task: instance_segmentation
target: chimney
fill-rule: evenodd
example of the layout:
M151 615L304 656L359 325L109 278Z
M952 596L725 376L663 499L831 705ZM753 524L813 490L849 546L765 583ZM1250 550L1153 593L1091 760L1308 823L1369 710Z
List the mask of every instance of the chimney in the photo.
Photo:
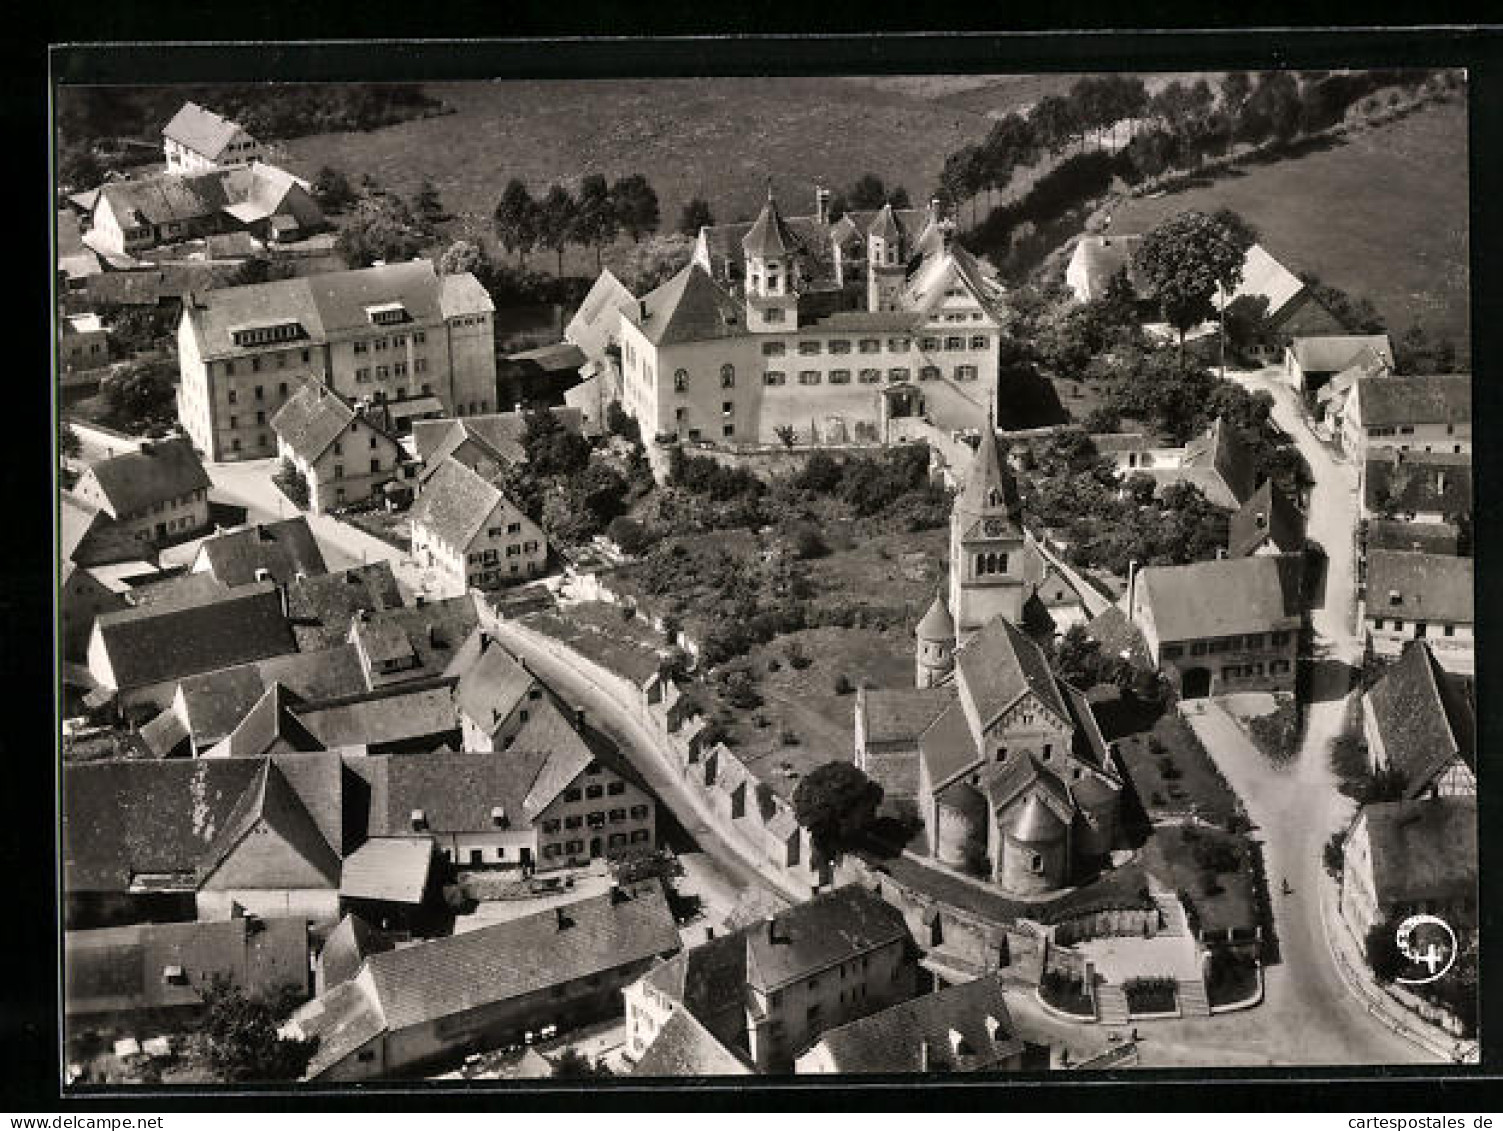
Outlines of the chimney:
M930 1069L930 1047L927 1039L921 1038L919 1044L919 1073L927 1073Z
M431 622L426 625L426 635L428 646L431 648L437 647L439 643L437 630L437 626Z
M422 594L417 594L415 598L415 607L424 607L426 603L426 595Z
M271 575L269 569L262 567L257 567L254 572L254 578L256 582L264 582L271 579Z
M791 939L787 932L786 927L775 916L768 919L767 924L767 935L769 943L777 945L790 943Z
M934 197L929 200L928 215L930 221L937 221L940 215L940 211L941 203L939 197Z
M988 1015L984 1018L984 1022L989 1039L996 1044L998 1033L1001 1027L1000 1022L994 1016Z
M426 825L425 811L420 808L411 810L410 817L411 828L415 831L419 831Z
M1266 529L1267 524L1267 517L1264 512L1260 511L1255 513L1255 524L1258 530Z
M500 828L505 828L508 824L505 810L503 806L497 805L492 808L491 815L493 826Z
M827 225L830 221L829 217L830 211L831 191L827 188L821 186L816 188L816 209L818 221L822 225Z
M952 1028L947 1031L948 1040L954 1057L959 1058L964 1047L964 1039L962 1035L958 1030Z
M715 928L712 926L705 926L705 937L706 941L712 941L715 937Z
M586 713L584 708L580 707L576 707L575 712L575 722L576 728L581 729L585 728L586 718Z
M567 906L561 906L556 908L556 916L557 926L560 931L566 930L574 925L574 922L567 913Z

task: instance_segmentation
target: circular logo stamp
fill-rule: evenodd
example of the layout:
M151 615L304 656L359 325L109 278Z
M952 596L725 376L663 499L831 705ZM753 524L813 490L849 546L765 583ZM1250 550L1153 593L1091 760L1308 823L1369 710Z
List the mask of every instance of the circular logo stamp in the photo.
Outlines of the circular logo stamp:
M1445 921L1433 915L1422 914L1411 916L1403 920L1396 929L1396 943L1399 951L1408 962L1403 974L1394 978L1397 983L1408 985L1421 985L1433 982L1444 976L1456 961L1459 947L1455 933Z

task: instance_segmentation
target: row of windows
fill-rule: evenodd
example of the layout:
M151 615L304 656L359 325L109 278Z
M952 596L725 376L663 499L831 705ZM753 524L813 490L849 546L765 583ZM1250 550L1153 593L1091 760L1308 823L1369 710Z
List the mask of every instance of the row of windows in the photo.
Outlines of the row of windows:
M451 321L451 325L460 326L482 325L486 323L487 319L485 315L476 315L457 318Z
M1206 641L1196 641L1190 645L1190 654L1196 656L1262 648L1266 646L1283 646L1289 642L1290 633L1286 631L1276 631L1268 634L1260 633L1229 637ZM1171 659L1180 657L1185 653L1182 645L1165 645L1162 650L1164 656Z
M269 447L269 436L265 433L259 433L256 441L257 447L263 449ZM231 451L237 453L242 451L242 440L237 437L231 439Z
M540 544L537 540L528 540L522 543L515 543L505 546L505 556L509 558L538 552ZM468 554L468 561L472 564L490 564L497 561L498 553L494 547L480 552L476 552Z
M563 843L551 843L543 846L542 855L546 858L554 858L565 855L574 856L583 853L586 848L582 840L571 840ZM628 834L624 833L610 834L607 841L609 847L618 847L628 844L638 844L648 842L651 836L647 830L635 830Z
M840 385L851 383L852 371L847 369L834 369L826 374L818 370L804 370L798 372L798 384L807 386L818 385L828 379L829 384ZM979 379L979 368L973 365L959 365L954 368L952 375L955 381L974 381ZM784 386L787 382L787 373L776 370L767 370L762 377L764 386ZM911 371L903 366L887 370L886 378L889 383L908 382L911 378ZM874 368L859 370L859 382L865 384L881 383L883 377L882 372ZM923 382L942 378L942 371L937 366L924 366L919 371L919 379Z
M265 387L257 384L254 388L254 399L258 401L265 401ZM238 403L238 393L236 389L230 387L227 391L227 403L232 404ZM288 396L289 386L285 381L278 384L278 396L284 399Z
M168 520L164 525L168 533L188 530L193 524L192 516ZM150 528L144 528L135 532L134 536L137 540L146 541L152 539L152 532Z
M286 369L291 351L277 353L271 356L275 358L275 369ZM262 368L263 358L258 355L248 358L249 372L260 372ZM233 359L223 362L225 376L234 376L236 372L236 363ZM305 348L299 351L301 363L306 364L311 362L311 350Z
M920 338L920 349L925 351L974 349L980 350L989 348L990 339L986 334L967 337L960 335L947 336L942 340L936 337ZM827 342L815 340L803 340L796 343L799 356L818 356L826 351L833 355L851 354L853 345L850 339L834 339ZM912 347L912 339L905 337L891 337L886 339L886 350L893 353L908 353ZM867 337L856 342L856 349L863 354L876 354L882 351L883 339ZM786 356L788 343L775 341L762 343L762 352L765 357Z
M370 461L370 474L378 474L384 469L379 458L372 458ZM337 480L344 478L345 472L345 468L343 464L335 464L333 478Z
M337 456L344 454L344 442L340 440L335 440L333 447L334 454ZM372 435L369 439L369 449L373 451L378 450L378 438Z
M628 810L624 808L615 808L608 811L597 810L586 814L579 814L545 820L542 824L542 831L547 834L553 834L559 832L561 828L573 830L587 825L592 828L602 827L607 822L615 824L622 823L628 819ZM630 808L630 818L634 820L645 820L648 814L648 806L638 805Z
M1252 677L1262 677L1265 672L1265 663L1259 662L1250 664L1224 666L1221 670L1221 676L1223 680ZM1291 666L1288 661L1277 660L1268 662L1266 666L1267 674L1272 675L1288 674Z
M391 366L379 365L373 367L356 367L355 372L355 381L365 383L372 380L383 381L392 376L405 377L409 371L407 362L394 362ZM412 373L426 373L428 367L426 358L415 358L412 363Z
M402 348L406 346L409 336L405 334L397 334L390 338L385 337L354 341L352 345L354 354L362 355L372 351L379 352L385 351L389 348ZM411 337L413 344L418 345L424 344L426 340L426 332L420 330L412 332Z
M1428 622L1416 621L1413 626L1416 639L1425 638L1428 634L1429 626ZM1392 619L1391 626L1392 631L1404 631L1406 621L1401 619ZM1443 637L1455 637L1455 626L1448 624L1443 626ZM1373 622L1373 629L1379 631L1384 630L1386 621L1382 618L1375 618Z
M151 514L161 514L165 510L198 502L206 498L207 492L204 488L153 503L150 507L122 516L122 521Z
M733 388L735 384L735 367L727 363L720 368L720 384L722 388ZM678 392L685 392L689 384L689 374L686 369L680 368L675 371L674 378L674 389Z
M257 411L255 415L255 424L263 427L266 423L266 415L265 411ZM238 416L232 414L228 418L227 426L230 430L234 430L239 426L238 422L239 420Z

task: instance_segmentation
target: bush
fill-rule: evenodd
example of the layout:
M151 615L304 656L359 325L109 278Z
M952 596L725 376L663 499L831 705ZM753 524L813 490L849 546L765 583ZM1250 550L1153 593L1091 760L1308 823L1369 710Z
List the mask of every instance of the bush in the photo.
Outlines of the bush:
M794 535L794 545L796 556L803 561L825 557L829 552L829 547L820 531L812 526L801 526Z
M788 644L785 651L790 667L797 671L802 671L810 667L813 661L803 650L800 644L796 641Z
M1176 982L1173 978L1158 976L1129 978L1121 984L1123 992L1127 999L1129 1011L1133 1013L1166 1013L1176 1010Z
M642 523L625 515L621 515L611 520L606 531L607 535L626 555L634 557L641 555L653 544L654 539Z
M849 695L854 689L852 684L846 673L840 673L835 679L833 683L833 689L836 695Z
M1365 938L1365 956L1375 978L1381 983L1391 982L1404 968L1405 960L1398 948L1396 934L1398 924L1394 921L1383 921L1372 925Z
M307 509L310 502L310 492L308 482L305 476L289 458L283 457L272 476L273 483L292 504L300 509Z
M1344 869L1344 852L1346 837L1346 832L1341 829L1332 834L1323 849L1322 858L1324 867L1328 874L1335 878L1340 878Z

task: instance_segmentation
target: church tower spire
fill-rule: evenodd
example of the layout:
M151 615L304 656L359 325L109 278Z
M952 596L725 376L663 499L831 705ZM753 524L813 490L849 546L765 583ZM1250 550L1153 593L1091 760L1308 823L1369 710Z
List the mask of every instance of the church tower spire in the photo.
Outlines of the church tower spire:
M1008 465L990 418L952 509L950 549L950 610L956 625L957 638L962 641L998 615L1016 624L1021 624L1026 593L1025 562L1030 543L1022 522L1022 508L1015 476Z

